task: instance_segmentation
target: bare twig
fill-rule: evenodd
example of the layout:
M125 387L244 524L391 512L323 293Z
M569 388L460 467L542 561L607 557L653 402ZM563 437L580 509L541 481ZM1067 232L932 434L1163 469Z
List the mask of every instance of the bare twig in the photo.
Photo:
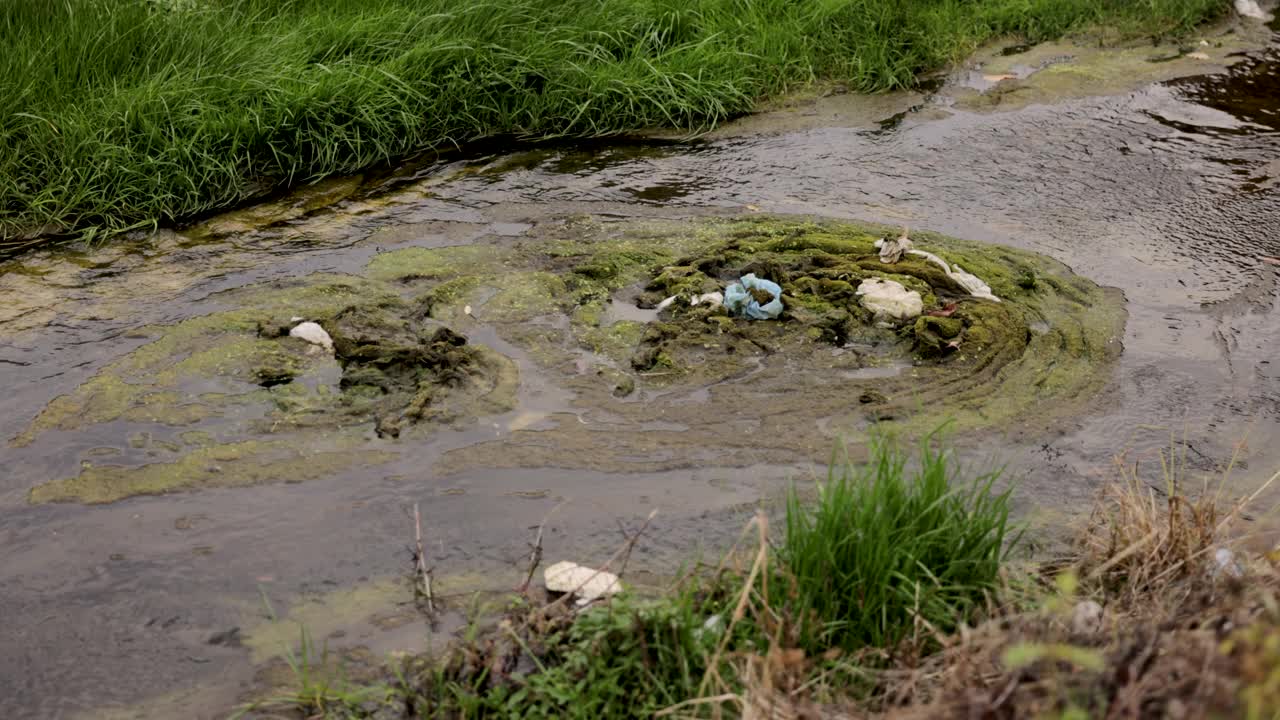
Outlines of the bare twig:
M553 514L568 501L562 501L552 508L544 517L538 527L534 543L531 550L526 578L517 591L526 595L534 575L543 558L543 550L542 541L545 527L552 514Z
M432 588L432 569L427 567L425 561L425 554L422 536L421 518L419 504L415 502L414 509L416 552L415 557L416 579L415 593L424 599L428 613L435 614L434 600Z
M627 543L617 551L598 569L575 588L553 602L543 607L540 612L545 613L567 602L568 598L573 596L602 573L607 571L613 563L622 557L629 557L632 550L639 539L644 533L658 512L656 508L651 511L638 531L629 537Z
M640 537L648 526L651 520L656 516L657 510L653 509L640 529L632 535L628 535L623 527L623 535L627 542L622 558L621 566L617 574L619 578L624 577L630 557L635 546Z

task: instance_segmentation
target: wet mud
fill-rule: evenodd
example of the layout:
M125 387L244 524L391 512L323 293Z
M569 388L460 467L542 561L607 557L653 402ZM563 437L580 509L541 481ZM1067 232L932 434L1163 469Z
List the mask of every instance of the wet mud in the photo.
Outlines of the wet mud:
M857 441L878 420L911 435L951 416L971 462L994 457L1007 464L1025 516L1058 519L1084 508L1117 451L1157 471L1157 449L1181 438L1191 474L1212 472L1234 455L1240 488L1280 465L1280 287L1271 257L1280 257L1276 44L1259 30L1206 37L1205 61L1177 48L1133 48L1114 63L1081 48L996 49L930 92L879 100L866 118L838 109L850 96L812 97L693 142L536 149L459 161L414 163L389 176L334 181L291 198L105 247L39 251L3 262L0 278L1 534L6 561L0 572L0 689L8 717L216 717L264 682L255 669L294 641L295 621L314 626L324 642L377 655L439 642L396 590L408 566L416 502L454 624L475 592L518 584L531 532L553 507L546 557L598 563L620 543L619 526L660 510L633 563L655 577L732 539L755 502L818 475L836 437ZM680 302L656 311L658 299L721 287L747 271L779 281L789 308L781 321L748 321ZM908 224L918 246L987 279L1001 304L969 298L920 262L882 266L870 242ZM882 328L848 292L866 278L887 276L919 292L928 316ZM331 355L283 333L295 316L320 323L336 341Z

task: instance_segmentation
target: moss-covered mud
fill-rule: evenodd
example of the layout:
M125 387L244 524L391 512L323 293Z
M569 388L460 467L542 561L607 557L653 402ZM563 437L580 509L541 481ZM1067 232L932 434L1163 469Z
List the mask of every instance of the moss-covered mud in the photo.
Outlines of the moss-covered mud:
M579 218L499 261L487 256L469 290L432 293L431 313L446 322L469 310L576 393L572 406L551 418L555 426L517 431L500 439L447 453L440 469L446 473L475 465L576 467L604 471L661 470L710 463L729 465L819 459L829 452L832 435L856 438L871 422L888 423L912 434L952 418L959 429L1044 427L1083 408L1106 381L1120 348L1124 317L1120 293L1103 290L1043 256L923 233L915 235L917 244L985 279L1004 303L973 299L934 265L913 256L891 266L881 263L872 244L887 228L781 219L632 224L620 229ZM731 318L724 309L688 305L684 297L716 291L748 271L781 283L787 309L777 322ZM860 280L875 277L893 279L922 293L930 317L886 328L862 308L854 293ZM377 267L397 267L404 282L417 282L423 268L452 267L457 258L417 249L374 261ZM659 314L652 308L669 295L682 298Z
M225 300L236 309L200 316L174 325L147 328L140 333L155 339L108 366L72 393L54 399L11 444L25 447L47 431L75 431L110 422L183 430L174 441L155 440L148 431L130 437L131 448L148 456L144 465L98 465L85 461L78 476L51 481L31 490L31 502L68 501L109 502L130 496L182 489L299 481L326 476L356 465L381 463L396 456L390 449L367 446L367 437L398 437L404 432L447 425L512 408L518 373L511 361L424 317L421 308L382 283L344 276L315 275L294 283L261 286L228 293ZM333 353L288 334L300 317L318 322L333 338Z
M958 430L1044 427L1083 408L1105 383L1120 348L1124 319L1121 297L1072 274L1066 267L1039 255L924 233L912 234L917 245L985 280L1003 303L974 298L931 262L911 255L891 266L881 262L872 243L890 230L845 223L770 218L617 224L575 215L519 242L395 250L374 255L358 275L320 274L233 290L218 297L225 310L140 332L152 340L106 367L74 391L51 402L11 444L24 447L50 432L76 432L120 422L133 433L122 455L86 458L77 476L51 480L31 490L30 501L110 502L133 495L314 478L394 459L399 442L428 439L441 427L477 428L476 420L519 409L504 432L437 450L435 476L475 467L568 467L612 472L655 471L706 464L727 467L822 460L836 435L855 440L873 422L913 434L953 419ZM722 307L688 304L687 297L717 291L747 272L780 283L786 310L776 321L734 318ZM864 308L855 292L862 279L891 279L921 294L926 315L906 322L887 323ZM301 318L318 322L333 338L333 354L288 334ZM550 390L564 401L533 409L519 407L521 375L535 393ZM655 306L671 295L679 299L659 312ZM536 409L537 423L518 421Z
M983 49L969 60L965 69L956 72L948 92L959 109L983 111L995 110L1008 111L1034 104L1053 103L1075 98L1125 93L1147 84L1218 71L1230 65L1244 53L1265 48L1272 35L1267 27L1256 23L1225 23L1205 28L1198 37L1182 42L1113 44L1104 38L1094 42L1082 37L1073 42L1052 42L1029 46L995 46Z

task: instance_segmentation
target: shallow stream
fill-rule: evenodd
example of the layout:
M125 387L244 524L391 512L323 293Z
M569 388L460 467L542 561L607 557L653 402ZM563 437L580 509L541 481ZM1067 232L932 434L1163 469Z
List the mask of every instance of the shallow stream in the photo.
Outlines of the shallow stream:
M908 227L1042 254L1126 298L1123 351L1099 392L1073 399L1069 416L1047 407L963 436L969 460L999 458L1017 484L1018 507L1035 522L1059 522L1083 510L1119 452L1158 479L1158 450L1182 440L1189 478L1214 473L1235 454L1232 488L1248 489L1280 465L1280 259L1280 210L1280 43L1257 28L1207 39L1202 58L1151 46L1107 54L1064 45L985 55L929 92L869 100L843 95L799 99L699 139L533 149L445 162L427 160L372 177L332 180L272 203L102 248L35 252L0 264L0 504L0 692L6 717L218 717L264 679L254 669L297 638L296 619L333 646L363 646L374 655L425 648L430 635L407 601L413 504L418 502L442 593L464 608L469 592L510 588L519 582L531 532L551 509L546 557L599 563L622 541L618 523L635 525L654 507L660 512L638 554L639 578L656 578L696 552L730 542L757 500L816 473L837 429L815 422L805 462L772 446L753 451L750 426L697 407L733 390L715 386L672 399L657 384L634 391L633 405L612 415L587 406L582 391L496 329L480 307L452 318L455 329L511 360L520 375L510 403L482 407L433 433L394 438L369 433L303 482L258 482L209 455L192 471L249 480L98 504L30 502L34 489L98 466L141 466L200 446L218 429L202 416L180 421L86 403L48 422L50 408L157 338L157 329L231 310L255 288L284 288L312 274L393 276L411 248L477 247L486 259L568 235L698 219L820 215ZM605 311L613 319L641 323L653 318L622 293ZM179 394L224 393L228 388L194 376L173 381ZM862 381L893 377L902 367L841 369ZM820 398L823 379L797 373L795 386ZM788 368L766 358L758 371L777 381Z

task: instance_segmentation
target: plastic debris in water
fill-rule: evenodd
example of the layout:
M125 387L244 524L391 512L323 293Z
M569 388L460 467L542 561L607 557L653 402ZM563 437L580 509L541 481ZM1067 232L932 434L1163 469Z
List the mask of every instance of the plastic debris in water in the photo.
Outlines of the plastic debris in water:
M690 304L694 306L704 304L714 308L723 305L724 301L724 295L719 292L712 292L690 297Z
M994 295L989 285L977 277L962 270L959 265L954 265L952 270L949 274L950 277L967 290L972 296L997 302L1001 302L999 298Z
M544 582L547 589L552 592L571 593L577 596L577 605L585 605L599 598L622 592L622 585L617 575L604 571L582 566L572 562L562 561L547 568L544 572Z
M1215 577L1224 576L1232 578L1239 578L1243 576L1244 572L1232 551L1226 548L1219 548L1214 552L1213 563L1213 567L1210 573Z
M871 278L862 281L855 292L860 296L862 305L873 312L879 318L889 318L900 321L918 317L923 311L923 300L918 292L906 289L903 285L895 281L878 278Z
M1235 0L1234 6L1236 10L1241 16L1263 21L1268 23L1273 17L1261 8L1256 0Z
M1072 631L1077 635L1085 637L1095 635L1101 630L1102 626L1104 611L1100 604L1090 599L1077 603L1073 609L1071 621Z
M908 251L909 254L924 258L940 267L948 276L972 295L972 296L997 302L1002 301L992 293L990 286L975 276L962 270L958 265L952 266L933 253L914 249Z
M690 306L697 306L701 304L705 304L712 308L718 307L722 305L724 301L724 294L717 292L713 292L697 295L692 295L688 296L688 302ZM661 312L676 303L680 296L673 295L659 302L655 307L656 312Z
M738 281L729 285L724 292L723 299L724 305L732 314L753 319L776 319L784 309L781 297L782 289L778 284L768 280L758 278L753 274L747 274Z
M321 347L329 352L333 352L334 347L333 342L330 336L318 323L307 321L300 324L291 329L289 335L303 340L307 342Z
M898 262L904 253L912 249L913 244L908 235L908 228L904 227L901 236L895 239L884 238L876 241L874 245L879 251L879 256L882 263L891 264Z

